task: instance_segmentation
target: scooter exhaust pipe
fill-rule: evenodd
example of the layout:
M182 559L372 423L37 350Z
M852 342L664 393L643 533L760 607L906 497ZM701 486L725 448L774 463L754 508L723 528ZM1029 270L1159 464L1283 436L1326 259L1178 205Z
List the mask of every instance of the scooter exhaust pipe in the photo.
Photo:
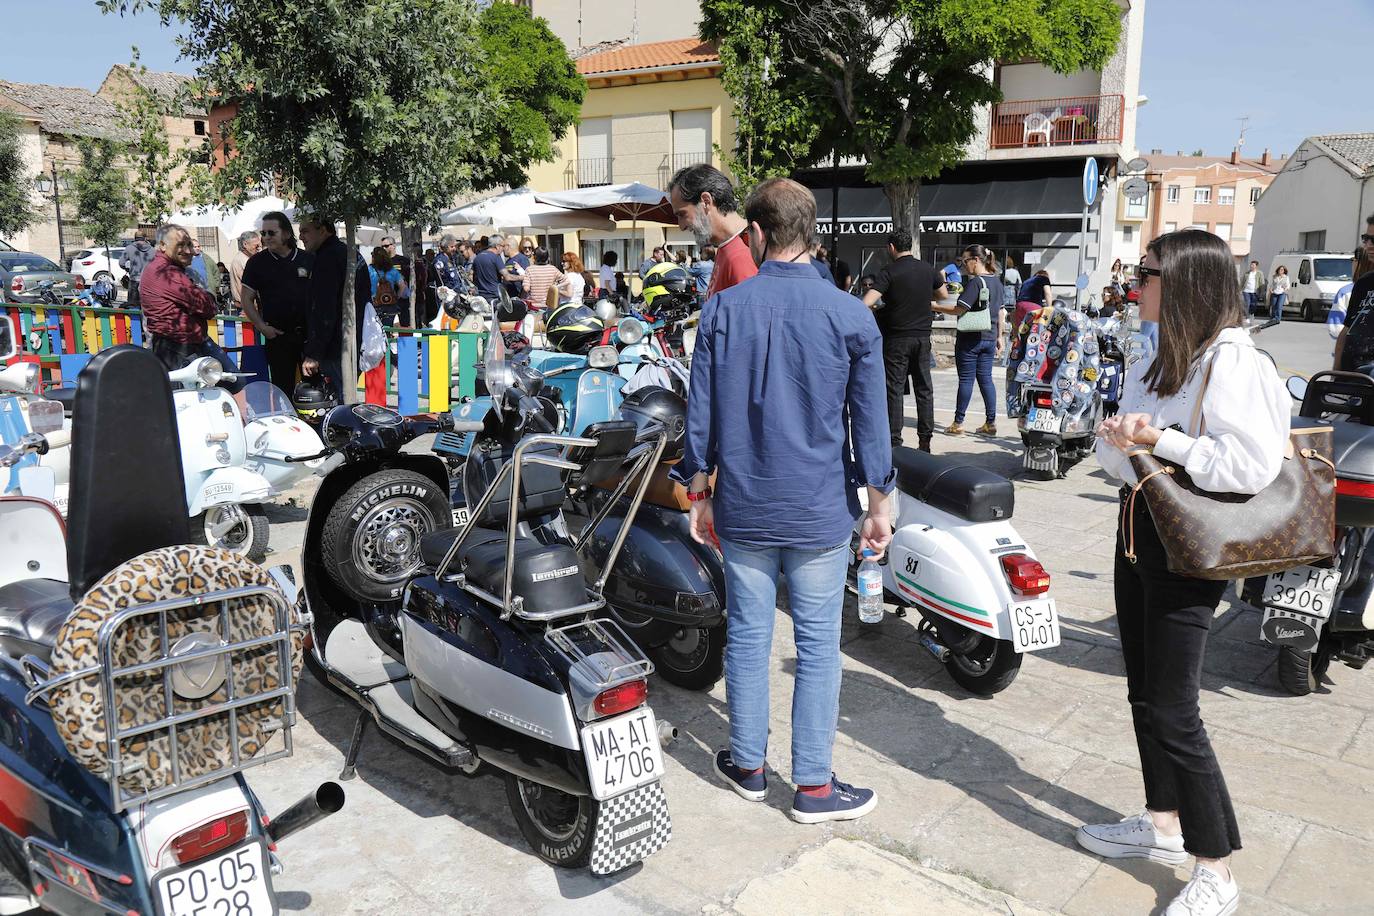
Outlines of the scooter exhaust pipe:
M919 633L919 642L926 649L938 660L943 664L948 662L951 653L949 649L940 643L929 633L924 632Z
M665 748L678 738L678 729L666 720L660 720L657 725L658 735L661 745Z
M283 811L267 825L266 832L274 844L279 843L288 837L338 811L344 806L345 792L337 782L328 781L321 784L314 792Z

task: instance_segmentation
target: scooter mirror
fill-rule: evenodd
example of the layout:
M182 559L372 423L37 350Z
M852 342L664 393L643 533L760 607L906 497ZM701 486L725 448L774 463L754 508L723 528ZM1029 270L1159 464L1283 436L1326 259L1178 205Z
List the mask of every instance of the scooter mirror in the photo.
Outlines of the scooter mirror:
M1293 398L1298 401L1304 400L1308 385L1308 380L1296 375L1288 378L1286 385L1288 391Z
M33 400L28 405L28 421L32 432L43 435L59 430L63 427L64 413L63 403L53 400Z
M6 360L13 357L17 352L17 343L15 339L12 325L8 320L0 321L0 360Z

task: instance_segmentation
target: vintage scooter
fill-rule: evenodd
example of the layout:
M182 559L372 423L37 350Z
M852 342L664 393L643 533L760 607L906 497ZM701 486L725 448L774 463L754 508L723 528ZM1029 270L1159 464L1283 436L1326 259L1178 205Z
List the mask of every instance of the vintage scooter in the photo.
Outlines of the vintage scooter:
M647 678L654 667L613 622L591 616L604 605L605 576L586 586L575 544L541 542L534 530L555 524L567 487L593 484L631 463L615 496L634 490L632 504L611 555L612 564L664 441L636 445L631 424L606 422L588 429L583 436L516 435L514 447L485 446L474 451L463 467L473 510L468 525L423 534L420 543L422 566L404 586L400 602L359 602L320 569L322 519L334 510L328 499L315 499L303 552L307 600L315 614L312 656L329 683L361 706L343 777L351 777L367 722L441 765L472 774L483 761L504 772L509 804L522 833L540 859L564 868L588 865L596 875L619 871L663 847L672 832L662 788L663 757L659 742L674 733L646 704ZM515 380L524 370L505 361L500 335L494 329L483 368L494 409L482 422L445 419L451 428L472 432L501 425L524 431L546 419L547 404L527 394ZM369 435L361 426L401 425L403 419L343 406L326 418L326 437L332 440L337 414L346 438Z
M904 617L906 608L917 608L922 618L918 628L920 644L942 663L957 683L975 694L992 695L1006 689L1017 676L1025 652L1048 649L1060 645L1060 621L1054 599L1049 596L1051 577L1013 526L1014 490L1012 482L990 471L902 446L892 449L897 481L894 537L881 563L887 600L898 606L897 614Z
M70 419L65 416L63 406L38 395L39 371L34 363L18 362L0 370L0 445L16 446L27 433L35 433L45 437L48 447L42 455L27 454L5 475L0 475L0 494L35 496L53 504L64 516L67 510L69 466Z
M327 782L304 800L269 820L244 778L243 770L290 755L301 630L294 586L284 568L270 571L221 551L187 546L187 516L180 488L145 488L139 482L180 475L171 395L162 365L147 350L123 345L96 355L79 381L73 437L70 530L51 504L29 497L0 497L0 808L0 913L37 908L63 914L130 913L193 916L215 913L277 913L271 878L282 870L277 843L343 806L343 792ZM43 436L28 434L18 448L0 447L0 470L48 446ZM8 325L0 321L0 355Z

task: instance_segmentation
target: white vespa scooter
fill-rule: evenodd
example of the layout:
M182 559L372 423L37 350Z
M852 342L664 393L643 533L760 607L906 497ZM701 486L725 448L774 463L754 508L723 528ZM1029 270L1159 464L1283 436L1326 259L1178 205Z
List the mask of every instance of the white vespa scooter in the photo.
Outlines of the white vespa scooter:
M38 394L39 370L35 364L22 362L0 369L0 444L15 446L26 433L45 436L49 446L44 454L27 456L6 474L0 474L0 493L35 496L53 504L65 517L68 497L69 462L70 418L64 416L63 406Z
M897 616L905 616L906 608L917 608L923 618L917 628L921 644L945 665L955 681L973 693L990 696L1006 688L1017 677L1023 654L1060 645L1060 623L1054 599L1049 597L1050 576L1011 524L1015 492L1011 481L992 472L908 448L893 448L893 464L897 471L896 529L882 564L886 600L897 605Z
M174 396L188 510L193 519L200 517L206 543L258 560L267 548L269 524L262 503L314 473L326 473L338 459L317 457L325 448L317 433L298 416L289 397L266 380L250 383L236 396L217 386L222 379L236 381L214 358L202 357L168 375L176 388Z

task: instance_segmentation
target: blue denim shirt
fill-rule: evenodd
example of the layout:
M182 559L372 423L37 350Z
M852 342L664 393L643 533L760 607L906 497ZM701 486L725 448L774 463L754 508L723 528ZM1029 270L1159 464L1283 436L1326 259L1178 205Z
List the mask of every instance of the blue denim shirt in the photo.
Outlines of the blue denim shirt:
M721 539L746 545L827 549L847 542L860 511L857 489L865 484L889 493L893 480L881 338L870 309L822 278L810 264L765 261L758 275L712 296L703 306L692 360L685 453L671 475L686 483L698 472L718 472L713 503L716 532Z

